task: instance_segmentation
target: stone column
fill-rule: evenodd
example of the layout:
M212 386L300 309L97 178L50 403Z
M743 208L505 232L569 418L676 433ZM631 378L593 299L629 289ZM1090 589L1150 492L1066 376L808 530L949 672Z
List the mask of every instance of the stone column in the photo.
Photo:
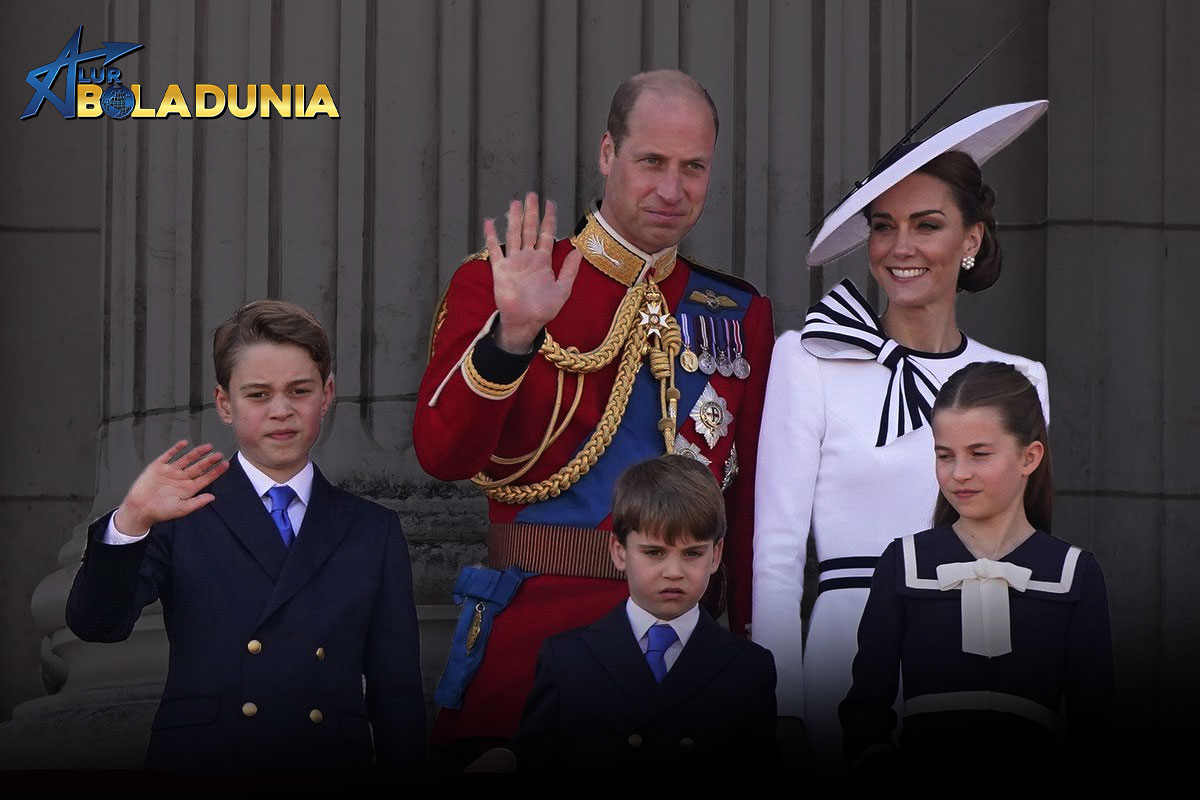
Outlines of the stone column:
M1194 573L1200 558L1200 480L1194 455L1200 436L1195 400L1200 384L1190 333L1200 296L1200 201L1198 195L1200 120L1195 112L1200 59L1194 46L1200 15L1192 3L1161 1L1129 6L1120 2L1062 2L1049 5L1050 118L1047 247L1047 345L1053 403L1072 412L1054 418L1054 436L1058 533L1095 552L1106 573L1115 645L1122 749L1135 752L1181 747L1183 726L1200 704L1193 666L1200 653L1200 605L1196 600Z
M238 85L257 84L328 85L341 114L340 119L182 118L86 121L101 142L104 173L100 278L101 421L93 518L112 509L143 465L178 438L212 442L227 455L235 450L229 433L212 410L211 330L250 297L284 297L314 310L336 342L337 401L313 456L333 482L399 510L411 543L428 690L437 678L454 612L445 606L456 567L482 558L483 503L470 488L438 484L423 475L410 452L412 410L430 318L440 292L438 264L457 260L471 247L464 236L440 253L428 199L435 196L438 179L437 80L437 3L412 8L373 4L199 2L190 3L114 2L96 40L136 41L146 47L122 63L125 83L140 83L143 107L155 108L170 84L179 84L190 104L192 84ZM42 671L51 696L22 704L3 732L3 765L20 767L133 767L140 766L166 668L167 648L160 605L148 606L126 643L82 644L64 625L64 605L85 542L82 524L59 553L59 570L42 580L31 602L37 624L45 633Z
M679 66L704 82L720 110L721 128L706 214L682 249L701 262L749 278L773 298L778 329L799 326L808 305L843 275L868 283L862 251L814 273L803 267L810 228L916 118L1017 19L1000 3L965 7L947 0L780 0L732 3L722 0L443 0L390 3L373 0L190 0L176 4L112 0L87 32L146 45L122 61L127 82L141 84L144 106L157 105L167 86L271 84L328 84L341 118L79 120L71 130L98 137L103 165L98 219L78 224L100 230L96 302L88 311L100 364L94 516L110 511L143 464L180 437L213 442L228 453L232 441L212 410L211 330L249 297L280 296L313 308L336 340L337 403L314 455L331 480L399 510L412 547L428 689L437 679L453 614L448 593L458 566L482 560L486 504L469 484L442 484L423 475L411 451L412 404L425 362L430 318L455 267L481 245L480 220L503 214L509 199L533 188L559 202L563 231L601 191L595 161L611 94L622 79L642 69ZM133 766L140 762L167 655L159 608L149 607L128 643L82 645L63 626L63 606L85 540L79 526L33 599L49 696L23 704L0 730L0 766ZM1048 360L1064 431L1096 382L1109 379L1106 349L1084 375L1071 372L1079 351L1064 344L1083 305L1042 273L1045 206L1045 126L995 161L1010 268L999 287L964 303L964 324L988 343ZM1034 18L1033 33L929 123L934 128L987 104L1044 96L1050 73L1051 120L1085 118L1078 65L1054 60L1078 46L1076 10L1113 38L1123 23L1112 8L1067 2L1052 7L1049 44L1044 13ZM1164 185L1174 187L1157 220L1182 285L1190 286L1184 253L1196 234L1194 200L1181 177L1189 167L1188 137L1172 135ZM1156 18L1170 59L1166 97L1188 99L1186 34L1197 29L1194 11L1178 0L1137 19L1136 31ZM1197 492L1179 466L1156 489L1180 532L1162 543L1163 579L1189 551L1185 513ZM1164 412L1188 402L1183 345L1173 344ZM1067 488L1093 487L1073 480L1104 460L1090 450L1064 457ZM1182 465L1195 421L1159 441L1167 464ZM1073 170L1067 183L1087 174L1072 137L1050 151ZM1155 609L1177 626L1196 622L1177 592ZM1185 296L1163 293L1153 304L1181 331ZM73 12L55 18L64 38L77 23ZM1099 108L1122 131L1124 108ZM1064 220L1125 219L1070 211ZM87 513L87 493L60 515ZM4 224L29 225L3 204ZM74 498L91 479L64 481ZM1099 487L1127 493L1133 484L1096 482ZM1067 272L1083 256L1061 254ZM1062 248L1049 244L1056 269Z
M103 166L99 127L91 126L92 136L82 136L76 121L65 119L47 103L36 118L18 119L34 92L23 79L28 70L53 60L80 24L87 43L99 46L104 34L103 4L45 4L12 4L5 9L4 71L10 76L0 89L0 137L6 153L0 172L0 251L4 252L3 290L0 294L0 363L4 364L5 391L0 402L0 582L0 639L5 645L0 661L0 720L7 720L14 705L45 693L45 684L58 685L61 663L43 636L48 628L30 614L30 598L41 581L55 569L62 541L92 507L96 456L95 430L100 417L99 278L102 202L99 186ZM7 757L21 741L19 723L0 723L0 768L21 765Z

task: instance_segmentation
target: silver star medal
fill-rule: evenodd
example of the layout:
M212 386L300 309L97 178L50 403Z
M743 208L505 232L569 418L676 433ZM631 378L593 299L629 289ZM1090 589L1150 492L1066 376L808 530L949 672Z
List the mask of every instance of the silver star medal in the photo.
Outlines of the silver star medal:
M724 465L724 472L721 487L722 492L727 490L733 482L739 472L739 466L736 445L735 443L731 448L730 454Z
M674 453L691 458L706 466L711 465L711 460L704 456L700 451L698 446L685 439L681 434L677 434L674 446Z
M696 404L690 413L690 417L694 420L697 431L704 436L709 448L713 448L719 439L728 434L729 424L733 422L733 414L728 410L726 400L717 394L710 383L705 386Z

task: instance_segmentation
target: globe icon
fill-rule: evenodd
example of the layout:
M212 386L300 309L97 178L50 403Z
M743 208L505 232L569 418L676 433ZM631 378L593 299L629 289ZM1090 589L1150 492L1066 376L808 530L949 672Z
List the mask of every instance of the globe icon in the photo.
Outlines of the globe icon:
M133 92L122 84L118 82L105 89L100 98L100 103L103 110L108 116L114 119L123 119L129 116L135 108L135 98Z

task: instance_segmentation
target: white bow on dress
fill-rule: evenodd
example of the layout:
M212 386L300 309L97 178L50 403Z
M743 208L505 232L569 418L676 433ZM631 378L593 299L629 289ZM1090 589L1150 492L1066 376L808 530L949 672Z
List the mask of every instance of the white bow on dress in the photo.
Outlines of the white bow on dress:
M1008 588L1025 591L1032 575L1031 569L1006 562L982 558L975 561L943 564L937 567L937 581L942 592L961 588L962 651L992 658L1012 652Z

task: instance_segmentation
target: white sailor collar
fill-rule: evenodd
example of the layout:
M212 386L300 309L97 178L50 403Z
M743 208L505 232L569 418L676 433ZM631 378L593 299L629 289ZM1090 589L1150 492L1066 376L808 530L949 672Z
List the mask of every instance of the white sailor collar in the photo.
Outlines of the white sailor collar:
M960 607L962 652L990 658L1012 653L1011 604L1014 592L1056 600L1074 600L1079 594L1075 576L1081 550L1038 530L1002 559L974 558L948 524L923 533L906 536L899 540L899 575L903 583L903 593L915 593L924 597L939 596L956 600ZM1034 578L1036 567L1039 579Z
M994 563L1010 564L1029 573L1022 592L1047 599L1073 602L1079 597L1080 589L1076 576L1079 561L1084 551L1045 532L1038 530L1011 552ZM897 591L904 594L918 594L924 596L944 596L954 593L943 591L937 569L946 565L972 563L989 560L976 558L965 547L948 524L933 529L897 539Z

